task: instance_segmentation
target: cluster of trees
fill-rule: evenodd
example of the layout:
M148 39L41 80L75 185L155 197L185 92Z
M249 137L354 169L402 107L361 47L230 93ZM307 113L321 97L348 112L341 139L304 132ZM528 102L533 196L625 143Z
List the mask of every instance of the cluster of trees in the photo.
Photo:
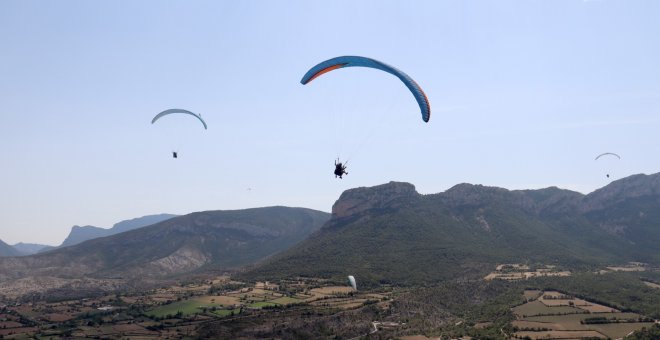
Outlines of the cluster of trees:
M598 324L621 323L628 323L655 322L652 318L645 317L633 318L618 318L616 317L608 318L600 316L598 317L594 317L588 318L581 320L581 324Z
M627 340L655 340L660 339L660 324L655 324L654 326L648 327L644 327L640 330L625 338Z

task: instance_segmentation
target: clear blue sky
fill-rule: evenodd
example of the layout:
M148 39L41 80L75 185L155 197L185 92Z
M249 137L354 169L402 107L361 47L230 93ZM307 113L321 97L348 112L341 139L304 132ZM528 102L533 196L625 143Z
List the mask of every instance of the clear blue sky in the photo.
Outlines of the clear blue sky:
M557 186L587 193L608 183L607 172L615 179L637 173L660 172L660 42L660 2L652 0L386 1L49 1L4 0L0 2L0 142L3 160L0 169L0 239L12 244L21 241L59 245L74 224L108 227L121 220L157 213L183 214L201 210L234 209L274 205L299 206L328 211L344 189L374 185L394 180L414 183L420 193L439 193L462 181L512 189ZM373 57L404 70L424 88L432 105L431 122L423 124L414 98L395 77L375 70L352 68L331 72L304 86L298 82L307 69L320 61L344 54ZM210 127L206 131L189 116L168 117L153 125L149 122L156 113L169 108L184 108L202 114ZM334 157L350 158L349 175L340 181L332 176ZM608 151L621 154L622 161L594 162L595 155ZM180 152L180 159L171 158L172 149Z

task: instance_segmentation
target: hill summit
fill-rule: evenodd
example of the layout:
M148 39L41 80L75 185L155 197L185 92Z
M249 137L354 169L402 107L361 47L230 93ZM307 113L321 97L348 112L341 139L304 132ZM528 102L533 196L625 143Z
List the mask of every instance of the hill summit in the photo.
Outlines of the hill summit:
M657 247L660 242L660 174L634 176L616 181L587 195L554 187L535 190L514 190L462 183L438 194L420 195L412 184L398 182L346 190L333 205L331 220L307 240L270 259L260 266L244 274L247 279L305 276L341 279L350 273L358 276L364 281L376 283L419 284L460 277L479 277L492 269L495 264L514 262L541 263L585 268L613 262L632 261L660 263Z

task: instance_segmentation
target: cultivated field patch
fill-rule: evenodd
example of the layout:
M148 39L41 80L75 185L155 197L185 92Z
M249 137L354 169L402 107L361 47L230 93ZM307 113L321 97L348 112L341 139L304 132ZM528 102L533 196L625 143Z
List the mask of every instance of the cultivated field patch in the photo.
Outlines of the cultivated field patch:
M192 300L184 300L158 307L147 312L146 314L150 316L157 317L165 317L169 315L175 315L180 312L184 316L190 315L195 313L200 312L199 306L199 302Z
M535 300L516 307L512 308L517 320L511 322L512 327L516 327L517 332L513 334L519 338L528 337L532 339L575 339L591 337L596 338L622 338L634 331L653 324L649 322L637 322L642 317L635 313L624 313L609 307L582 299L578 299L559 292L549 291L543 293Z
M551 307L547 306L539 300L535 300L513 308L513 312L520 317L524 318L533 316L542 315L565 314L584 313L584 311L574 307L567 306L563 306Z
M541 291L539 290L525 290L523 294L524 297L526 301L533 300L539 297L541 293Z
M537 329L558 330L564 330L566 329L563 325L554 323L540 322L536 321L518 320L511 321L512 327L516 327L521 330Z
M288 297L282 297L275 299L271 300L271 302L283 305L294 304L300 303L305 301L299 299Z
M583 328L581 321L588 318L592 318L596 316L600 317L604 317L608 319L614 318L621 319L638 319L641 315L634 313L600 313L596 315L592 314L573 314L563 315L541 316L537 316L525 318L526 320L533 321L553 323L563 324L569 329L579 329Z
M649 327L653 325L653 323L650 322L646 323L622 323L602 324L598 324L588 325L592 328L604 334L613 339L617 339L622 338L626 336L630 333L643 327Z
M608 307L603 305L592 303L589 304L576 306L579 308L590 312L591 313L615 313L620 312L620 311L614 308Z
M331 286L329 287L315 288L310 291L313 295L332 295L336 294L349 293L354 291L351 287L341 286Z
M590 330L579 330L577 331L544 331L538 332L526 331L516 332L515 335L520 338L528 337L532 339L572 339L595 338L600 338L604 339L608 337L596 331Z
M220 296L208 295L203 296L199 296L192 299L198 301L200 305L213 306L218 306L216 305L225 306L231 306L240 304L239 298L232 296L226 296L222 295Z

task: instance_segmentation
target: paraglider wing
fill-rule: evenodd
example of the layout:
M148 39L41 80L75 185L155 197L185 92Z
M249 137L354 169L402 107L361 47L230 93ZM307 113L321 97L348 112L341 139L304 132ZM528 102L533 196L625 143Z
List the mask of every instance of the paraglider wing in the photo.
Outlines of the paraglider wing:
M181 113L191 115L197 118L203 125L205 129L207 129L207 125L206 123L199 114L196 114L190 111L182 109L170 109L163 111L158 114L153 118L151 123L153 124L154 123L159 119L164 116L175 113Z
M354 290L357 290L356 282L354 276L350 275L348 276L348 280L350 284Z
M622 159L621 158L618 154L607 152L608 153L603 153L599 155L594 159L597 160L602 157L608 155L614 156L618 158L618 159Z
M391 66L376 60L369 58L357 56L341 56L324 61L311 68L301 79L301 83L304 85L308 83L323 74L344 67L367 67L381 70L389 73L399 78L413 94L420 108L423 121L428 122L430 118L430 105L427 96L421 88L413 79L403 72Z

